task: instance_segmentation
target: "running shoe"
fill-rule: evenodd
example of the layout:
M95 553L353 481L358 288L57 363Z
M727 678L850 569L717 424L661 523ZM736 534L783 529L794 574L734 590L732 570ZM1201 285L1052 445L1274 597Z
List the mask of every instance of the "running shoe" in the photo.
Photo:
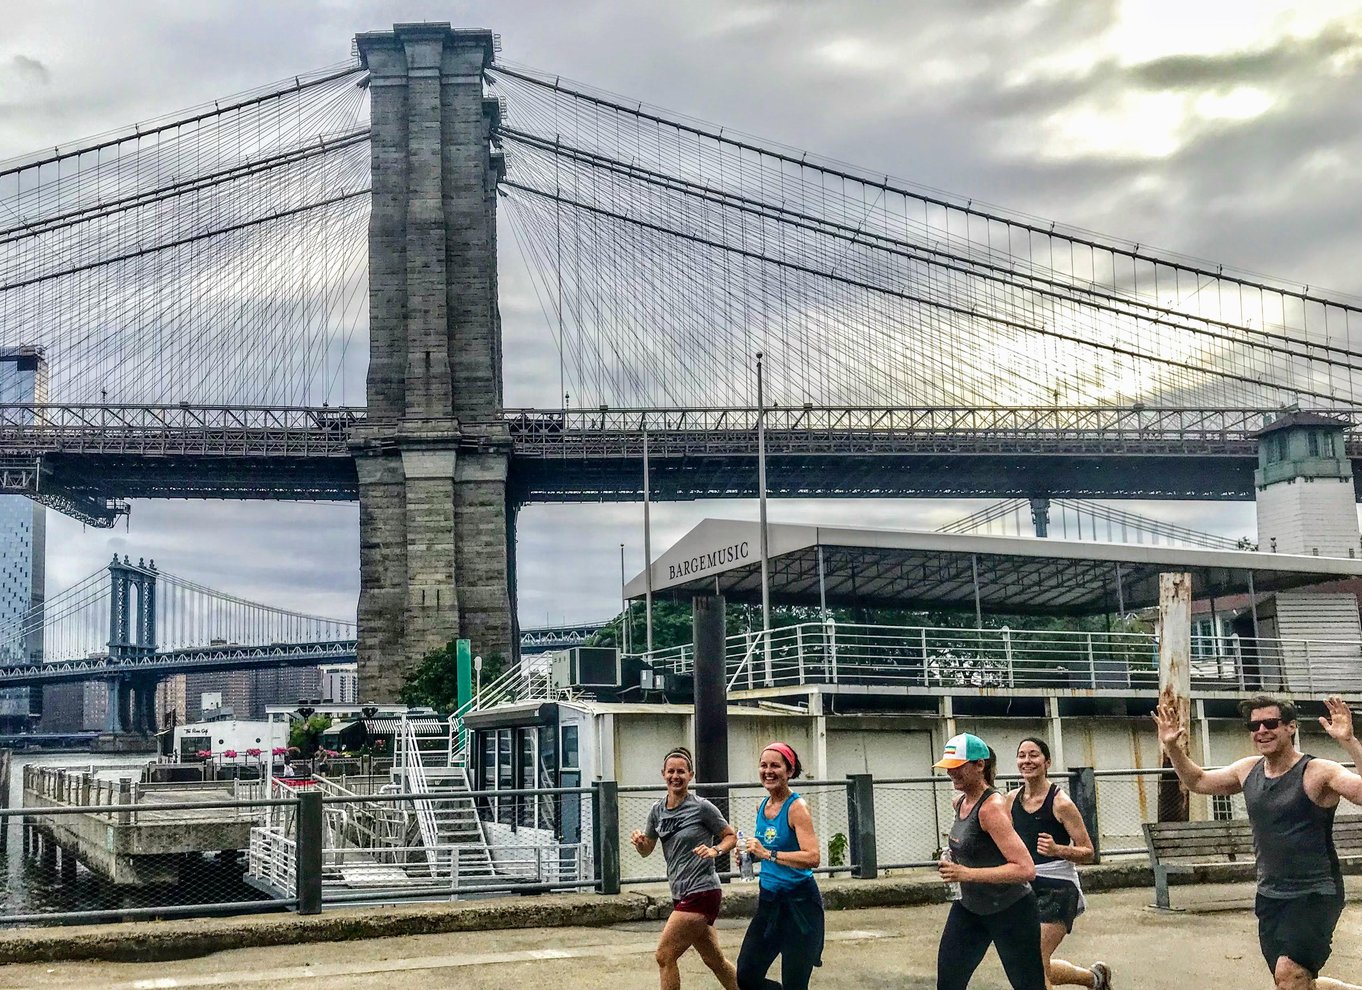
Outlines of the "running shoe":
M1094 990L1112 990L1112 970L1110 966L1104 962L1094 962L1091 968L1094 978Z

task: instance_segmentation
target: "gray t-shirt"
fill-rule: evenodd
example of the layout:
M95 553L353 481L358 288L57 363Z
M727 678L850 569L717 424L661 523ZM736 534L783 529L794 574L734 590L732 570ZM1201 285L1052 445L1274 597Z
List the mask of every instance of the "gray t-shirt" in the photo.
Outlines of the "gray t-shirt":
M674 900L680 900L702 891L721 888L714 861L695 855L693 851L697 845L714 845L728 823L714 804L689 792L677 808L667 809L665 799L656 802L650 811L644 830L646 837L661 840L671 893Z

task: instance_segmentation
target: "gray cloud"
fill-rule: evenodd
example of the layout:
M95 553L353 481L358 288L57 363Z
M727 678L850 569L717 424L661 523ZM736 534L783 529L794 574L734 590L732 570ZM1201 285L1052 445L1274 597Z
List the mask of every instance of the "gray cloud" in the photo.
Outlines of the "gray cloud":
M47 85L50 81L50 72L41 60L17 53L10 60L10 71L19 82L41 85Z

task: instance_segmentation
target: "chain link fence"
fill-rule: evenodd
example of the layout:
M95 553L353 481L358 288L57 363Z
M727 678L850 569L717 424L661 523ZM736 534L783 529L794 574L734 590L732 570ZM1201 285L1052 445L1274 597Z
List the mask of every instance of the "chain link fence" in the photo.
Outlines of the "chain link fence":
M792 789L807 802L819 842L822 873L848 873L851 869L851 825L846 781L810 780L791 781ZM667 873L658 848L647 859L641 856L629 840L633 830L644 830L652 806L667 796L664 786L636 785L619 787L620 875L624 883L664 882ZM764 787L756 782L726 782L719 784L692 784L693 792L717 804L731 825L747 839L754 837L758 809L766 795ZM734 857L728 864L727 874L736 875L737 863Z
M310 914L332 905L585 889L614 893L622 884L666 881L661 851L641 858L628 838L666 793L661 785L615 787L609 780L589 787L470 791L463 785L402 794L364 774L306 781L143 783L123 774L27 767L22 777L23 807L0 809L1 926L286 909ZM874 779L865 775L853 779L796 781L798 793L808 802L820 848L823 874L870 876L881 870L922 869L934 865L952 821L955 790L945 776ZM1145 856L1142 826L1158 818L1159 769L1075 771L1066 783L1099 839L1102 857ZM751 838L765 790L754 781L694 786L696 791L720 804L733 826ZM1244 818L1242 798L1192 798L1193 819ZM1340 814L1362 813L1345 803ZM998 785L1005 790L1017 781L1005 778Z

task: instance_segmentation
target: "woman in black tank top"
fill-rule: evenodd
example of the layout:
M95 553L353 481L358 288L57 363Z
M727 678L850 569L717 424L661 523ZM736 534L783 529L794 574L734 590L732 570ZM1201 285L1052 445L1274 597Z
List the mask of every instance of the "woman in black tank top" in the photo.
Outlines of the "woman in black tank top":
M1098 961L1088 970L1052 956L1085 906L1075 864L1092 861L1094 850L1085 824L1074 802L1047 777L1052 763L1048 743L1033 736L1021 741L1015 758L1024 785L1007 796L1012 824L1036 863L1037 877L1031 882L1037 898L1042 952L1050 985L1074 985L1104 990L1111 989L1111 967Z
M951 908L939 946L937 960L937 990L965 990L991 944L996 949L1012 990L1046 990L1045 971L1040 951L1040 930L1035 896L1028 883L1035 875L1035 866L1011 824L1004 798L993 786L996 755L979 737L964 733L949 740L937 768L946 769L959 795L949 839L949 857L944 854L938 871L945 882L959 885L960 895Z

